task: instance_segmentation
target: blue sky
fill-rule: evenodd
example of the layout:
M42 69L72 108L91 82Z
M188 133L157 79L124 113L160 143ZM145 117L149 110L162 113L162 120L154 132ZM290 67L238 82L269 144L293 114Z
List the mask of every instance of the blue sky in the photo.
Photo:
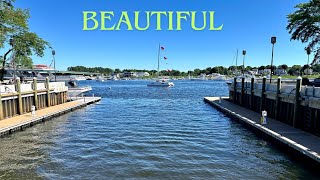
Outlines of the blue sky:
M275 56L274 61L275 65L284 64L306 64L307 58L304 49L305 45L297 41L290 41L290 36L286 28L288 14L294 12L294 5L305 1L299 0L270 0L266 1L248 0L199 0L195 1L187 0L152 0L148 1L142 0L57 0L53 1L45 0L16 0L15 6L29 9L31 14L30 25L31 30L37 33L46 40L50 42L56 51L57 68L63 70L70 66L82 65L90 67L100 66L114 68L120 68L155 69L157 64L157 50L159 41L166 48L165 52L168 59L167 64L162 61L161 69L172 69L187 70L210 67L220 65L228 67L233 64L236 48L240 53L243 49L247 50L246 65L257 66L270 64L271 56L271 49L270 36L277 36L277 43L275 47ZM224 24L223 31L193 31L188 23L183 23L183 31L155 31L155 26L151 26L148 31L86 31L82 30L83 22L82 11L115 11L115 22L119 18L121 10L130 12L137 11L215 11L215 22L217 26ZM52 57L48 49L44 58L34 58L34 64L50 64ZM239 52L239 62L242 58ZM153 24L156 19L151 19Z

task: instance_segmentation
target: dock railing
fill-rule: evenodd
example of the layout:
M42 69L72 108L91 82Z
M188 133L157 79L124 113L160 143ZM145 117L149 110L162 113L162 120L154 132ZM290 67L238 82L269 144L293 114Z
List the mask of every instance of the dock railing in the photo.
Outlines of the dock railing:
M37 79L35 77L32 83L22 84L18 77L15 85L10 85L0 84L0 120L18 115L20 115L31 112L31 108L34 104L37 110L45 108L51 106L53 106L67 102L67 94L68 88L64 82L49 82L49 79L47 77L45 83L37 83Z
M235 78L232 84L229 85L229 97L230 101L257 112L260 113L264 110L268 111L268 116L283 122L294 127L302 129L315 134L320 135L320 87L308 86L302 86L302 80L300 77L295 80L283 80L280 78L276 79L272 79L271 84L268 78L254 79L247 79L243 78L239 80Z

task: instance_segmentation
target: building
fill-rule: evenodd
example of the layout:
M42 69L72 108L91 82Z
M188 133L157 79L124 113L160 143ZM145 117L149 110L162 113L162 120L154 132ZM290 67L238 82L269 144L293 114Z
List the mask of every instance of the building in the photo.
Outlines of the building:
M274 72L274 74L279 76L283 75L287 75L287 73L285 69L281 68L277 68Z
M136 77L134 72L123 72L121 76L122 77Z
M309 68L308 68L304 70L304 74L307 75L312 75L313 73L313 69Z
M34 65L33 68L35 70L40 70L51 71L55 70L53 68L46 65L38 64L36 65Z
M147 72L123 72L121 76L122 77L142 77L149 76L151 75Z
M258 74L262 75L265 74L271 74L271 69L264 69L262 70L258 70Z

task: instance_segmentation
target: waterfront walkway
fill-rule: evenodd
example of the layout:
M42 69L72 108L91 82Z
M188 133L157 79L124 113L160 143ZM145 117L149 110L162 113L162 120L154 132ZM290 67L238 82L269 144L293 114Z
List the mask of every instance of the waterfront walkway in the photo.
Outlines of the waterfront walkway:
M25 128L33 125L37 123L45 121L47 119L60 115L78 108L86 106L86 105L94 103L101 100L101 98L99 97L84 97L86 98L82 98L74 99L72 101L62 104L54 106L53 106L39 110L36 111L36 115L34 117L29 113L17 116L16 116L2 120L0 120L0 136L13 133L15 131L23 130Z
M279 121L267 117L267 125L261 125L260 122L261 118L261 114L250 110L235 104L224 99L228 98L222 98L221 104L218 97L205 97L204 100L206 102L232 117L239 119L239 120L262 133L269 136L275 140L286 145L316 161L316 162L320 163L320 137L313 135L298 129L294 128Z

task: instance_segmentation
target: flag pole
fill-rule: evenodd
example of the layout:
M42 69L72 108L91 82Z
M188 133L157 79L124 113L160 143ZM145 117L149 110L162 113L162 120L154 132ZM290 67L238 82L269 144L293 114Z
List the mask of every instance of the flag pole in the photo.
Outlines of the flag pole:
M159 76L160 72L159 70L160 58L160 43L159 43L158 56L158 78L159 80Z

